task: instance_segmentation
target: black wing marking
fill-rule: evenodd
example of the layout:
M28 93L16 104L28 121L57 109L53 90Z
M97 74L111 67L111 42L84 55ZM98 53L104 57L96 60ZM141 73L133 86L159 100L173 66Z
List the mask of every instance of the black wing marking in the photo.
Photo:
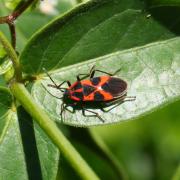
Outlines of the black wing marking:
M82 86L83 90L83 94L86 96L87 96L96 90L96 88L92 86L88 85L84 85Z
M81 100L83 100L83 93L81 92L73 92L72 95L73 96Z
M108 92L114 96L115 97L120 96L126 93L127 89L127 83L123 80L119 78L112 77L107 81L109 82L104 83L101 88L106 92Z
M99 92L97 90L94 94L94 100L97 101L103 101L104 100L104 96Z

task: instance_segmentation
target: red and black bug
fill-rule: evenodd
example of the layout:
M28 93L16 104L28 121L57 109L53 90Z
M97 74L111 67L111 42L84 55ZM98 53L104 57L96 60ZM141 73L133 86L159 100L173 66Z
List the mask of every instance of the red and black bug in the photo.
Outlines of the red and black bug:
M63 112L67 107L68 106L72 106L74 110L75 109L81 109L84 116L95 116L99 118L100 120L104 122L104 119L97 113L93 111L88 109L88 107L93 107L100 108L103 112L104 110L105 112L104 107L110 106L116 104L110 110L126 101L131 101L135 100L135 97L127 96L127 83L123 80L117 77L113 77L119 70L112 74L99 70L95 69L95 66L93 66L88 74L81 74L77 75L77 80L76 82L72 84L68 81L65 81L58 85L57 85L48 73L47 74L53 83L54 84L48 84L48 86L55 88L63 92L63 97L55 97L63 100L63 102L61 106L61 118L63 113ZM99 72L107 75L101 76L95 77L94 78L95 72ZM62 85L67 82L68 88L63 88ZM92 113L87 115L86 112ZM87 79L85 78L90 77Z

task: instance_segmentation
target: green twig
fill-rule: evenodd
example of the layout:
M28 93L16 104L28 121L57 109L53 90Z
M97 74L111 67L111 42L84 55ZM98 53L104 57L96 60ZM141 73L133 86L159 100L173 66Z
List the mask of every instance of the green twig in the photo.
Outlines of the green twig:
M33 99L26 89L24 85L20 83L14 82L12 82L10 87L13 94L26 110L37 122L40 126L47 134L63 154L72 166L83 179L85 179L94 180L99 179L93 171L84 160L71 144L61 132L56 125L54 121L50 120L46 113L33 101Z
M18 82L19 80L19 83L22 79L22 74L19 61L16 53L11 45L7 39L1 31L0 32L0 41L4 47L4 48L7 52L7 53L11 60L12 60L15 71L15 76Z

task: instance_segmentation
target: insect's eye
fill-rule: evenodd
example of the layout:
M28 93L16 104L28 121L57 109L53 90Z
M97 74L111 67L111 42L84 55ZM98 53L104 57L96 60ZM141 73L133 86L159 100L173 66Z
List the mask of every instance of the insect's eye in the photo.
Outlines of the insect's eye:
M68 97L70 96L70 94L69 90L65 90L64 95Z

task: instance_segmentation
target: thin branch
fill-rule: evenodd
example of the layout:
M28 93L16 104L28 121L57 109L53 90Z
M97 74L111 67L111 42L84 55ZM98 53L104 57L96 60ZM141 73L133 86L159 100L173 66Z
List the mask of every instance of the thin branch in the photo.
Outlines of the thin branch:
M14 22L27 8L36 0L28 0L28 1L22 4L22 6L21 6L16 10L11 13L11 14L6 16L0 17L0 24L9 23L7 24Z
M23 6L21 6L15 11L11 14L13 16L14 20L17 19L29 6L36 0L29 0L23 4L21 5Z
M15 49L16 45L16 31L14 23L14 22L28 7L36 0L29 0L27 1L21 5L9 15L1 17L0 18L0 24L6 24L4 23L8 24L10 30L11 36L11 40L13 48Z
M15 49L16 45L16 32L14 23L10 23L8 24L11 36L11 43L13 48Z

